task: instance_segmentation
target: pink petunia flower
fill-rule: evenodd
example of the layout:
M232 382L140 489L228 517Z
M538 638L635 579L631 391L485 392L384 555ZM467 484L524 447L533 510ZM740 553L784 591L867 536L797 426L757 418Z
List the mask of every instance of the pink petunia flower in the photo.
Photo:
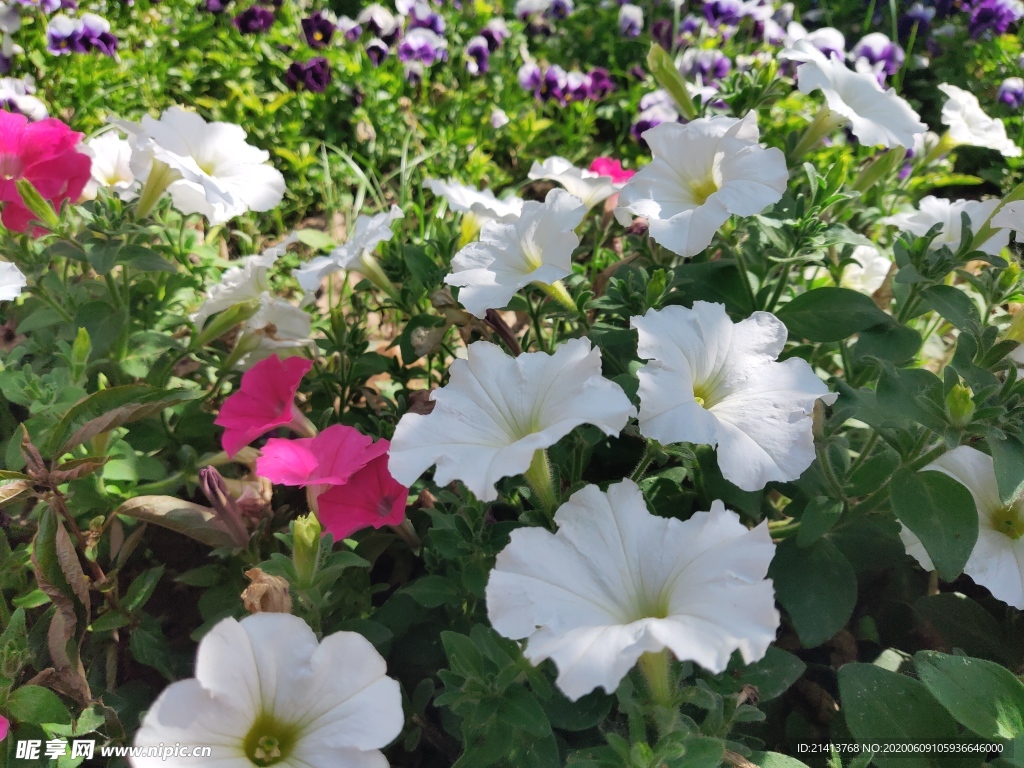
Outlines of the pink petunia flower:
M78 146L83 134L75 132L58 119L52 118L31 122L23 115L0 110L0 203L4 204L0 220L10 230L25 232L35 217L25 205L15 183L23 179L29 180L43 198L51 202L58 210L66 200L77 201L91 176L91 158L79 151Z
M0 743L7 737L9 731L10 723L8 719L1 715L0 716Z
M294 398L302 378L312 367L312 361L296 356L283 360L275 355L262 360L243 374L240 388L223 403L215 424L225 428L221 443L229 456L233 456L258 437L278 427L286 426L302 434L310 434L314 431L308 420L295 405Z
M332 425L314 437L302 439L287 439L273 438L267 441L256 464L257 474L268 479L272 482L285 485L314 487L314 498L327 487L345 484L354 473L366 466L370 461L387 452L387 441L375 444L372 438L349 426L341 425Z
M325 529L333 534L336 539L342 539L363 528L372 527L378 529L385 525L399 526L405 517L409 489L393 478L388 469L387 449L390 443L386 440L380 440L374 446L384 446L380 455L350 477L344 485L333 486L319 497L319 518Z
M588 170L601 175L610 177L615 184L623 184L635 175L636 171L628 170L623 168L620 160L611 157L603 156L594 159L590 165Z

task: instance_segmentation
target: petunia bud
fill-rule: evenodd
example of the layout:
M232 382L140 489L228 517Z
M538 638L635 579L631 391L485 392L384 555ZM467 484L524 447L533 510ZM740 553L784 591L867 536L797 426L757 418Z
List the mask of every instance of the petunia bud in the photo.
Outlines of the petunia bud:
M298 585L305 587L311 585L317 569L318 564L322 527L314 514L308 514L295 520L292 527L293 537L293 562L298 578Z
M952 425L962 427L970 423L975 411L975 405L972 398L973 393L970 388L962 384L957 384L951 389L946 398L946 411Z
M292 603L288 581L282 577L270 575L258 568L253 568L244 573L251 583L243 592L241 596L245 608L252 613L291 613Z

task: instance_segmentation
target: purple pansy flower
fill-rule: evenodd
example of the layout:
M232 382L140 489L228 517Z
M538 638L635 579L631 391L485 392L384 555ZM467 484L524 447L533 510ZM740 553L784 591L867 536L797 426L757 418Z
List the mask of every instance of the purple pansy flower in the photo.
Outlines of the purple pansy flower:
M432 66L435 62L447 59L447 41L428 28L415 28L409 30L398 46L397 52L400 60L405 63L418 62L426 66Z
M506 39L510 37L511 33L504 19L500 17L496 17L486 23L480 34L487 42L489 50L492 52L498 49Z
M308 45L317 50L324 48L330 44L336 28L335 23L320 12L317 11L300 21L303 35Z
M303 87L315 93L323 93L331 79L330 63L323 57L316 57L306 62L292 62L285 75L285 81L290 90L297 91Z
M976 39L986 32L991 32L997 35L1004 34L1012 24L1024 17L1024 5L1018 0L976 0L970 11L969 29L971 37Z
M999 102L1006 104L1011 108L1017 110L1024 106L1024 78L1018 77L1011 77L1004 80L999 87L997 98Z
M342 16L337 23L336 28L343 36L347 42L353 42L361 36L362 32L362 28L359 23L347 16Z
M715 49L702 49L690 48L683 53L679 69L683 76L690 79L700 78L701 82L720 80L729 74L732 67L732 63L728 56Z
M410 10L409 14L408 29L422 28L430 30L438 35L442 35L445 31L446 25L442 16L438 13L432 10L426 3L421 0L413 5Z
M374 37L367 42L365 51L375 67L380 65L389 55L389 49L386 43L380 38Z
M863 37L851 50L850 54L854 61L856 68L860 70L866 69L873 70L878 78L880 84L884 85L886 76L896 74L902 66L905 58L905 54L902 48L888 38L884 33L874 32Z
M266 32L274 23L275 15L273 10L259 5L254 5L234 17L233 24L242 34L255 34Z
M487 41L482 35L472 37L467 44L465 51L466 63L467 70L470 74L475 75L486 73L489 68L489 63L490 49Z
M588 97L594 101L599 101L615 90L616 86L607 69L601 67L597 67L590 70L589 74L590 82L590 87Z
M618 17L618 21L619 31L622 36L629 38L634 38L639 36L643 30L644 26L644 20L643 11L640 6L630 3L626 3L620 6Z

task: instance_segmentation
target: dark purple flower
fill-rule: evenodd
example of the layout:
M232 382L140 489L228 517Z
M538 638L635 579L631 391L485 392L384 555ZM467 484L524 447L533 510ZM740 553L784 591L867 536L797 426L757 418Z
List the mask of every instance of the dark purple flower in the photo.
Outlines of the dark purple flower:
M683 54L680 65L680 71L685 78L694 79L699 77L702 82L721 80L731 71L732 63L728 56L715 49L705 49L689 48Z
M330 63L323 57L316 57L306 62L292 62L285 75L285 81L290 90L297 91L303 87L312 92L323 93L331 79Z
M706 0L703 9L703 13L708 23L714 27L736 27L747 14L744 0Z
M500 17L496 17L486 23L480 34L487 42L489 50L492 52L498 49L506 39L510 37L511 33L504 19Z
M54 55L61 55L86 52L87 49L83 40L83 30L82 23L76 19L71 19L63 15L56 15L50 19L47 28L47 50Z
M409 30L398 46L397 52L400 60L405 63L418 62L426 66L432 66L435 62L447 59L447 42L431 30L420 27Z
M594 101L600 101L617 88L606 68L597 67L590 70L589 74L590 82L590 87L588 97Z
M896 74L902 66L905 58L904 50L897 44L891 41L884 33L874 32L863 37L851 50L851 55L860 70L866 66L875 72L878 77L880 84L884 85L885 76Z
M672 21L665 19L659 19L652 24L651 33L652 39L660 45L664 50L671 50L673 41L672 30Z
M489 63L490 49L488 45L488 41L482 36L478 35L470 39L466 47L465 51L467 71L473 75L482 74L487 72L489 68Z
M412 7L409 14L408 29L420 28L427 29L438 35L443 35L446 27L445 21L441 15L434 11L425 2L417 2Z
M540 67L534 61L529 61L520 67L517 77L520 87L524 90L534 92L535 96L539 96L543 80L543 73Z
M320 12L316 11L308 17L301 20L303 35L308 45L317 50L324 48L330 44L335 30L335 24Z
M207 12L219 14L225 11L231 0L204 0L203 7Z
M563 19L574 13L574 4L573 0L552 0L547 12L548 17L558 19Z
M1012 77L1004 80L999 87L997 98L1000 102L1006 104L1012 109L1017 110L1024 106L1024 80L1020 77Z
M242 34L256 34L266 32L273 25L275 18L274 11L259 5L254 5L234 17L233 24Z
M19 4L25 7L30 8L37 9L47 14L53 13L61 8L61 0L14 0Z
M338 21L336 27L338 31L342 33L347 42L353 42L361 36L362 32L362 28L360 24L347 16L342 16Z
M976 0L970 11L969 29L971 37L976 39L986 32L1000 35L1006 32L1010 26L1024 15L1020 8L1020 4L1011 0Z
M620 6L618 17L619 32L623 37L634 38L639 36L643 30L644 24L644 19L643 10L640 6L630 3L626 3Z
M589 97L592 83L590 76L578 70L571 70L566 76L565 96L567 101L581 101L585 100Z
M900 41L907 41L913 29L917 25L917 38L925 37L936 14L935 8L926 7L920 2L915 2L904 14L899 17L897 28Z
M389 55L389 47L379 38L375 37L367 42L365 51L375 67L380 65Z
M544 73L540 85L538 95L542 100L547 101L554 100L564 107L566 101L568 82L568 76L564 69L557 65L550 65Z

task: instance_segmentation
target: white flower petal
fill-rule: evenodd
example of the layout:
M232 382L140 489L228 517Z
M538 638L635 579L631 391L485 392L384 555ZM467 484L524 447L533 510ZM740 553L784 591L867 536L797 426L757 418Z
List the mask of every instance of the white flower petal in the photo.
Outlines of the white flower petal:
M601 377L601 351L584 338L571 340L558 347L554 354L527 353L513 359L495 345L481 340L468 346L466 359L452 363L449 384L431 394L436 407L429 415L409 413L403 416L396 428L389 455L389 468L393 476L404 485L411 486L431 465L436 464L435 482L442 486L458 478L479 498L488 502L498 496L494 484L503 477L525 473L536 450L550 446L578 426L589 422L611 436L620 432L634 411L621 387Z
M11 263L0 261L0 301L9 301L18 297L27 285L27 279L17 266Z
M1008 138L1004 125L1000 119L991 117L983 111L976 96L969 92L947 83L938 86L948 97L942 109L941 118L943 123L949 127L949 137L958 144L994 149L1007 157L1019 157L1023 151Z

